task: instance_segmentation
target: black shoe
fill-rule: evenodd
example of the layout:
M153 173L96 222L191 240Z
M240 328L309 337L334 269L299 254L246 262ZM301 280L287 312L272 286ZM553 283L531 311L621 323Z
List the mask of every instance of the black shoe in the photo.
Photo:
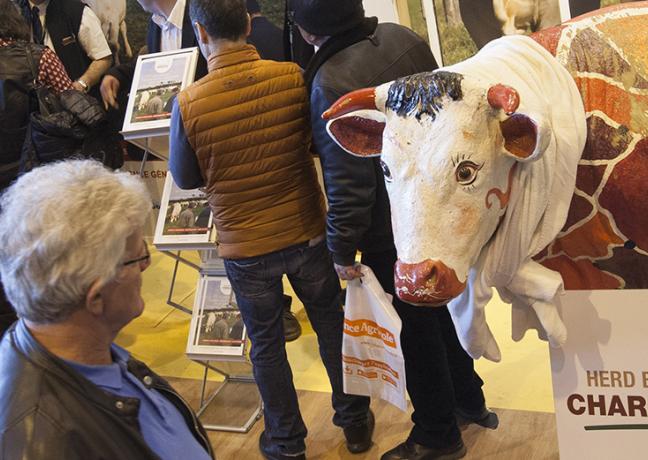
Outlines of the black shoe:
M458 425L467 425L471 423L474 423L483 427L491 429L496 429L499 424L499 420L497 414L491 411L484 405L480 411L473 412L464 410L460 408L455 408L455 413Z
M347 427L343 429L346 440L346 446L349 451L354 454L365 452L372 446L372 436L375 425L375 418L373 412L369 409L367 416L367 421Z
M294 341L299 338L302 332L301 326L299 322L290 309L292 301L292 297L284 294L283 298L284 304L283 321L284 333L286 342Z
M298 454L293 455L283 454L279 452L277 446L273 446L269 441L263 430L259 438L259 448L261 453L265 459L270 460L306 460L306 457L304 453Z
M408 440L388 451L381 456L381 460L453 460L463 458L466 454L466 449L461 439L456 445L445 448L434 448L426 447L409 440Z

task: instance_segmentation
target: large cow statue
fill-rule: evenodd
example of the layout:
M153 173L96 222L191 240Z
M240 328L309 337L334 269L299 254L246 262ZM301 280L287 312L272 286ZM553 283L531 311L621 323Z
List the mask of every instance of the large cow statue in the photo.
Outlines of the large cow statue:
M530 37L510 36L493 41L470 60L430 73L420 74L343 96L326 114L329 132L346 151L361 156L381 155L383 170L391 203L393 230L399 259L395 267L396 292L403 301L426 307L448 303L462 345L474 358L500 359L500 350L486 323L484 308L496 287L503 299L513 304L513 338L519 340L529 328L536 328L556 347L566 342L566 331L555 307L556 296L565 289L648 288L648 24L648 1L602 9Z

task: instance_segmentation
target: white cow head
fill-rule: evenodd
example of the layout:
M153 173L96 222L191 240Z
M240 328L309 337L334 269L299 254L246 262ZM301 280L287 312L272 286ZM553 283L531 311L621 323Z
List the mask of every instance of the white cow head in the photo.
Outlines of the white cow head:
M352 154L362 156L380 156L391 204L392 222L398 257L395 269L395 283L398 296L408 303L428 306L443 305L464 291L470 266L474 265L507 209L513 176L518 163L533 161L541 155L547 144L546 127L531 115L517 112L520 102L517 90L503 85L487 83L446 70L409 76L374 88L359 90L342 97L322 116L330 120L327 126L330 134L342 148Z

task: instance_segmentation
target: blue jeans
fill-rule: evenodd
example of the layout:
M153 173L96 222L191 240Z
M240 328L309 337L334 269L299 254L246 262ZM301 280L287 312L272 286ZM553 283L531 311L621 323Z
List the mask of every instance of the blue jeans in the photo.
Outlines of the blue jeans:
M291 369L287 359L283 326L283 291L282 276L286 274L297 296L301 300L318 339L319 351L332 387L333 423L342 428L366 421L370 398L345 394L342 389L342 367L341 352L344 316L341 304L341 288L325 243L325 241L310 247L307 242L265 255L242 259L225 259L225 267L252 344L251 355L254 375L264 404L265 432L276 454L298 454L304 452L307 431L300 413Z

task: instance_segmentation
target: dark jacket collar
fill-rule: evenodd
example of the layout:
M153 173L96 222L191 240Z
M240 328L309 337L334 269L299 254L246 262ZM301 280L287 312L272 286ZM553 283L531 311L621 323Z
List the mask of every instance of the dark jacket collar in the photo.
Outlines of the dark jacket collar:
M378 23L377 18L374 17L370 18L365 18L363 22L357 27L338 35L330 37L315 54L309 62L304 74L304 78L309 92L317 72L322 65L337 53L349 47L354 44L371 37L375 33Z

